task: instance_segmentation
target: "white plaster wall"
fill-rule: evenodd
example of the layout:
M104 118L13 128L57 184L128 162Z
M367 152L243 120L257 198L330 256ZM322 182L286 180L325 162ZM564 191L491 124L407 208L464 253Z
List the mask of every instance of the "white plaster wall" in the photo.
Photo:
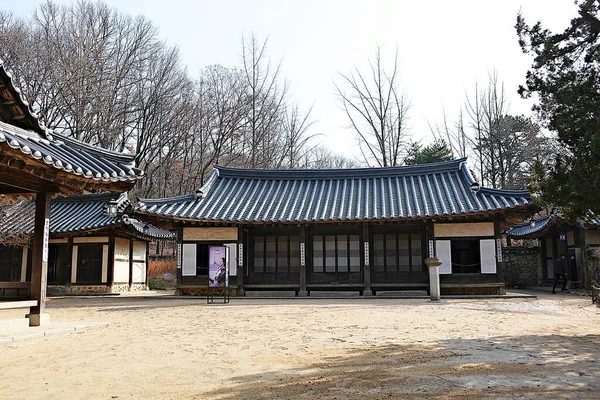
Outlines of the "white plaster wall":
M133 276L132 283L144 283L146 279L146 243L141 241L133 241L133 263L132 270Z
M114 260L114 268L113 281L116 283L129 283L129 256L130 258L129 249L129 245L130 241L127 239L117 238L115 239Z

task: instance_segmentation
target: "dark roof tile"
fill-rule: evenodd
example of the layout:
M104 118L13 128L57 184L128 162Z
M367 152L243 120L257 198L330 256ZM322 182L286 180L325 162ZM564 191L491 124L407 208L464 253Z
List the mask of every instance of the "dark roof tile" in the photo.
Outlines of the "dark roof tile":
M532 205L530 194L524 190L505 190L481 188L477 193L473 192L470 187L474 181L466 166L466 158L454 161L401 167L324 170L276 170L244 169L215 166L213 173L202 188L195 194L163 199L141 199L137 208L138 212L180 219L217 222L262 222L283 223L414 219L482 213Z
M126 229L129 225L135 230L131 233L148 240L157 239L172 239L176 236L170 232L157 228L135 218L128 217L122 214L133 209L126 193L119 194L110 193L71 196L56 199L51 202L50 234L64 234L89 231L114 226L118 227L124 224ZM0 222L0 231L5 232L10 236L18 237L32 235L34 226L35 202L23 202L18 211L8 216ZM106 215L106 207L111 200L117 200L118 215L114 217ZM147 232L143 229L147 225Z

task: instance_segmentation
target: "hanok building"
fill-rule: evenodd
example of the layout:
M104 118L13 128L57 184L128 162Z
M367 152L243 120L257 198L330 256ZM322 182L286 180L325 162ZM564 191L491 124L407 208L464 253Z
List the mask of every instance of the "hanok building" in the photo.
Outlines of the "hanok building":
M173 240L176 236L130 216L133 208L126 194L103 193L69 197L56 199L51 202L47 289L49 293L112 293L147 289L147 273L148 245L150 241L163 240ZM27 282L31 260L28 243L22 246L8 245L0 246L0 280L15 282ZM20 207L19 211L0 222L0 231L7 235L12 234L19 238L30 237L33 231L33 218L35 205L30 202ZM4 295L19 295L19 289L10 290L4 289Z
M500 247L500 232L531 214L532 201L528 191L484 189L473 180L464 159L454 161L413 166L335 170L276 170L240 169L217 166L203 187L194 194L162 199L141 199L136 212L179 231L178 285L180 293L197 294L206 283L209 246L217 245L229 247L230 281L240 296L251 290L290 290L303 297L314 291L348 290L370 295L380 291L411 289L429 289L429 278L424 259L435 254L443 260L441 267L441 292L501 293L504 288Z
M553 262L562 254L569 256L575 256L578 272L578 280L587 282L586 254L585 250L594 247L600 247L600 218L589 210L587 217L579 219L574 223L570 223L559 213L553 213L526 221L507 230L506 235L509 241L532 240L537 240L537 245L540 254L541 270L540 282L553 280Z
M48 247L50 199L58 195L81 194L87 192L115 191L120 192L129 190L137 180L143 177L143 171L134 166L134 155L126 155L108 151L53 133L40 124L38 119L13 83L12 78L0 60L0 197L11 200L36 198L35 217L31 254L32 261L30 285L19 282L0 282L0 288L11 288L24 286L28 289L31 306L29 315L31 325L38 325L48 317L45 311ZM13 305L1 302L2 309Z

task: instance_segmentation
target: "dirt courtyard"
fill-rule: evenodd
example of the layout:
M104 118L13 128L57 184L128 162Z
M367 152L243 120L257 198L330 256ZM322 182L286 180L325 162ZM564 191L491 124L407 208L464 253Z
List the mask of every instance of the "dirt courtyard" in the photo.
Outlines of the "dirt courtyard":
M287 299L232 299L231 304L206 304L205 299L175 299L128 297L72 298L50 300L48 308L54 321L81 321L109 322L108 326L89 329L73 333L0 345L0 399L250 399L427 399L600 398L600 309L591 304L590 298L559 294L554 296L536 293L539 299L447 300L438 304L425 300L393 299Z

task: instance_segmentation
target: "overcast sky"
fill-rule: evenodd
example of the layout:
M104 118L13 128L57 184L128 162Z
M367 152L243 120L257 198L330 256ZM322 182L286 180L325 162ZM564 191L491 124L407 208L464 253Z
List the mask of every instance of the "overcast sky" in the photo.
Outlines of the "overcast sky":
M283 59L283 75L289 80L291 98L307 110L314 101L313 117L316 121L314 132L323 134L323 142L332 149L350 155L353 151L354 135L346 128L347 121L336 100L333 83L338 72L347 72L354 66L362 66L374 55L377 44L383 45L383 57L393 63L394 48L398 47L402 88L412 103L409 119L413 140L431 141L428 124L441 121L443 107L450 118L454 117L465 100L465 91L472 91L476 82L485 84L489 73L495 69L505 85L512 113L530 115L531 103L520 99L516 92L532 60L520 52L514 27L520 8L530 23L540 19L552 30L563 30L577 11L572 0L457 0L453 1L315 0L276 1L258 0L187 0L107 0L109 4L128 14L146 16L160 28L161 35L167 42L179 46L183 60L192 76L197 76L202 67L213 64L239 65L241 35L253 32L260 38L269 37L269 54L273 60ZM41 1L21 0L7 4L16 14L29 15Z

